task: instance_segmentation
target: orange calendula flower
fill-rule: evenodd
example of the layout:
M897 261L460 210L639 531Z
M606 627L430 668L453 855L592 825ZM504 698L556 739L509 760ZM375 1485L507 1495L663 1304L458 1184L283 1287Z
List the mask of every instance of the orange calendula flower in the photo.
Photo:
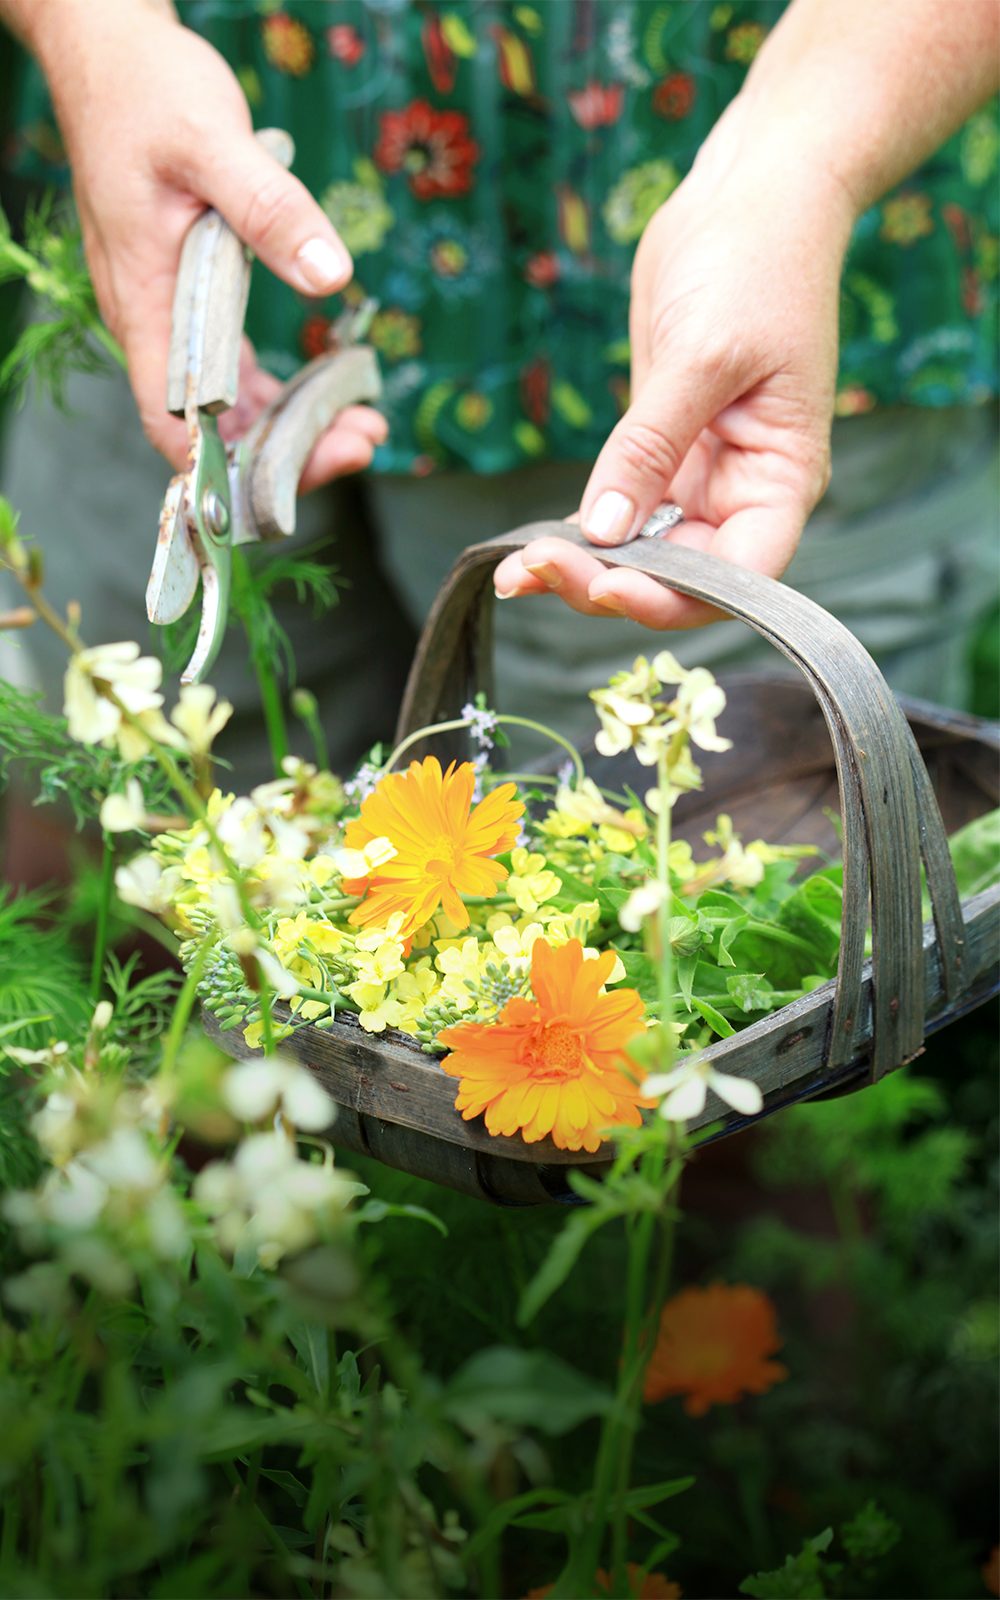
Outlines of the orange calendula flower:
M508 871L492 858L514 847L524 806L514 799L516 788L512 782L499 785L477 804L471 803L476 775L472 763L452 764L445 773L435 757L412 763L405 774L388 774L364 801L359 816L345 828L345 846L359 850L376 838L388 838L397 853L368 879L346 886L349 892L366 892L363 902L350 915L353 924L385 926L394 915L402 914L401 937L409 937L441 908L457 928L470 922L461 895L493 897Z
M671 1395L685 1395L685 1410L692 1416L702 1416L713 1403L734 1403L748 1393L761 1394L788 1376L786 1367L769 1359L781 1346L774 1305L763 1292L749 1285L713 1284L706 1288L689 1288L674 1296L662 1310L658 1339L645 1376L644 1400L657 1401Z
M511 998L493 1023L462 1023L442 1031L439 1039L452 1052L442 1063L445 1071L460 1079L456 1104L466 1121L484 1112L488 1132L501 1135L522 1134L527 1143L550 1136L560 1149L595 1151L600 1147L600 1130L617 1125L639 1125L641 1094L626 1054L628 1044L643 1027L644 1006L639 994L630 989L601 992L615 965L614 952L606 951L596 958L585 959L580 941L572 940L557 949L540 937L533 945L531 979L534 999Z

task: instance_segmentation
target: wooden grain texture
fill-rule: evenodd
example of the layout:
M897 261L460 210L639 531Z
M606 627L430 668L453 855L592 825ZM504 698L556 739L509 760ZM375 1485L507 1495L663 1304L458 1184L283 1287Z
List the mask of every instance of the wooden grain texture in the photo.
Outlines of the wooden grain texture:
M964 933L945 835L929 783L915 756L907 722L871 657L847 629L815 603L783 585L710 556L663 541L638 541L617 549L598 550L566 523L538 523L465 551L437 599L418 650L401 713L399 738L428 722L454 716L472 688L488 681L483 625L492 600L489 577L501 557L539 536L565 539L587 549L607 566L625 566L718 607L753 627L804 674L816 697L832 737L843 825L844 901L841 953L828 1047L832 1071L858 1055L865 941L870 911L874 954L874 1038L869 1055L873 1080L919 1051L923 1037L920 860L925 864L948 991L960 992Z
M454 1107L456 1081L403 1035L367 1035L352 1017L327 1030L301 1026L281 1046L317 1075L340 1109L332 1134L337 1143L436 1182L504 1204L540 1204L569 1194L562 1171L580 1166L599 1175L602 1156L560 1151L548 1140L529 1146L519 1139L490 1136L479 1118L466 1123ZM872 1038L872 966L867 962L863 973L859 1054L855 1060L832 1069L827 1060L827 1042L834 1008L835 980L703 1052L716 1069L752 1079L763 1090L765 1116L791 1103L863 1084L867 1079L867 1054ZM1000 887L972 898L964 907L968 979L964 1008L946 1001L939 949L932 923L923 932L923 990L932 1028L995 993L1000 979ZM710 1094L704 1112L690 1123L694 1130L715 1123L732 1132L748 1122ZM237 1029L222 1034L213 1018L206 1016L206 1027L227 1052L239 1060L256 1056Z

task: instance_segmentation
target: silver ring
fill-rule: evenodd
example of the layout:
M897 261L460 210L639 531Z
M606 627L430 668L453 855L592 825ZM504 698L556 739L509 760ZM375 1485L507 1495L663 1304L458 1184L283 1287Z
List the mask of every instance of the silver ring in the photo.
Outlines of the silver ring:
M647 538L660 538L685 520L685 514L680 505L671 502L660 504L639 530L638 537Z

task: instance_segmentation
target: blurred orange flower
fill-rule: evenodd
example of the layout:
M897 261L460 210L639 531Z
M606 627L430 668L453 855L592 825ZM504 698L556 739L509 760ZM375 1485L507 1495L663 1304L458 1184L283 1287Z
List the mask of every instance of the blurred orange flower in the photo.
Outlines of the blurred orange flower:
M683 1592L679 1586L659 1573L651 1572L642 1577L642 1567L637 1563L628 1563L627 1568L630 1590L636 1600L679 1600ZM611 1575L599 1568L595 1575L597 1593L612 1596ZM526 1600L544 1600L551 1592L553 1585L549 1585L529 1591Z
M732 1404L748 1393L761 1394L788 1376L786 1367L769 1359L781 1346L774 1305L762 1291L749 1285L712 1284L706 1288L689 1288L676 1295L663 1308L657 1342L646 1373L643 1398L651 1403L673 1395L685 1395L685 1410L692 1416L702 1416L713 1403Z
M607 950L595 959L585 959L580 941L572 940L557 949L540 937L532 946L532 999L511 998L494 1022L462 1023L442 1031L438 1038L453 1052L442 1061L443 1070L460 1079L456 1104L466 1121L484 1112L488 1132L510 1136L520 1132L528 1143L550 1135L559 1149L597 1151L602 1129L617 1125L639 1125L640 1086L630 1074L626 1048L643 1026L644 1002L632 988L601 992L615 965L615 954Z
M458 928L470 922L461 895L493 896L508 871L491 858L514 847L524 806L513 798L517 790L513 783L500 784L478 803L471 804L476 776L472 763L452 764L444 774L437 758L431 757L412 763L405 774L388 774L362 803L360 815L345 828L345 846L359 851L376 838L388 838L397 853L369 878L344 885L348 892L365 893L364 901L350 914L352 924L385 926L395 914L402 913L401 937L409 937L441 908Z
M1000 1596L1000 1547L994 1547L988 1559L981 1570L984 1583L992 1594Z

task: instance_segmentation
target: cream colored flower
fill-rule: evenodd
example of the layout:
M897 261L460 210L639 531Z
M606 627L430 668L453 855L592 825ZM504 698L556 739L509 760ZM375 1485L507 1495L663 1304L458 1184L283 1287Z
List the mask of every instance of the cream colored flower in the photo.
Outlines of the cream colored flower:
M123 642L82 650L71 657L64 679L64 709L71 736L84 744L116 745L125 761L137 761L147 753L150 742L171 742L171 732L160 710L164 698L159 692L163 666L156 658L140 656L137 643ZM124 719L123 710L142 723L137 728Z
M340 848L333 851L332 860L340 876L349 880L366 878L397 855L397 849L388 838L380 836L369 841L360 849Z
M134 831L142 826L145 816L144 798L141 785L136 777L132 777L127 782L125 791L108 795L103 802L100 811L100 821L103 829L108 832L125 832Z
M227 1071L222 1081L222 1094L228 1108L239 1121L254 1122L269 1120L279 1111L284 1119L297 1129L306 1132L318 1132L330 1127L336 1112L335 1104L313 1075L294 1061L278 1056L261 1060L242 1063Z
M649 1099L663 1097L658 1114L670 1121L687 1122L704 1111L708 1090L712 1091L741 1115L754 1117L763 1109L763 1095L758 1085L751 1080L717 1072L704 1058L694 1057L680 1063L667 1073L647 1076L643 1084L643 1096Z
M191 684L181 686L179 701L170 713L170 721L181 735L185 748L195 755L207 754L219 732L225 727L233 714L233 706L228 701L217 699L215 690L208 684Z
M646 920L655 915L666 898L667 892L664 885L656 879L649 879L633 890L619 910L619 923L626 931L634 933L640 932Z
M530 915L536 913L541 905L559 893L561 889L561 881L555 873L546 868L544 854L529 852L525 847L517 846L511 851L511 868L505 888L522 912Z
M164 868L155 855L147 852L134 857L115 871L115 883L118 894L125 903L137 906L156 914L162 914L173 909L183 886L180 870L175 867Z

